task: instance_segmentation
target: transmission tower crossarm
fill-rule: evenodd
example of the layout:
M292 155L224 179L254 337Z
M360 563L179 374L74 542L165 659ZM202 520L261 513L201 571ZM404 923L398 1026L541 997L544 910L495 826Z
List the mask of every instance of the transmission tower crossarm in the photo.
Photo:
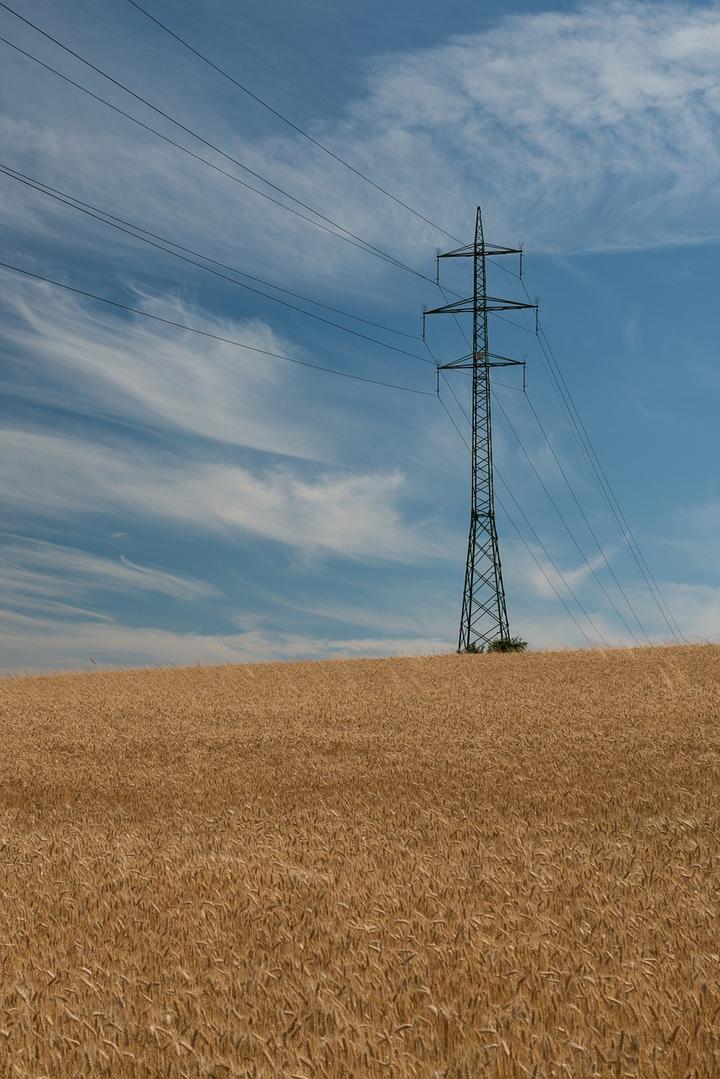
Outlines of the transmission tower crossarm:
M524 249L520 248L513 248L486 243L482 244L483 252L488 256L517 255L522 255ZM437 254L438 259L442 258L473 257L477 243L471 243L447 252Z
M528 309L537 310L537 304L521 302L503 298L486 296L482 305L481 310L489 312L498 311L508 311ZM425 315L436 314L474 313L475 307L474 297L464 298L426 311Z
M480 363L480 366L496 367L525 366L525 361L518 360L513 358L502 356L492 353L484 353L485 360ZM474 361L472 353L456 360L443 364L437 365L439 370L451 370L472 369L474 365Z

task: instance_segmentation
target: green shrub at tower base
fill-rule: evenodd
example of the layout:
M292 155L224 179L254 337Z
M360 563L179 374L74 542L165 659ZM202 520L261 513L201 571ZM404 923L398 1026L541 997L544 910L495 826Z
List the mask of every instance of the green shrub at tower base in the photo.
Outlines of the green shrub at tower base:
M462 650L465 654L487 654L501 652L524 652L527 648L528 642L519 637L513 637L499 638L484 645L473 642Z

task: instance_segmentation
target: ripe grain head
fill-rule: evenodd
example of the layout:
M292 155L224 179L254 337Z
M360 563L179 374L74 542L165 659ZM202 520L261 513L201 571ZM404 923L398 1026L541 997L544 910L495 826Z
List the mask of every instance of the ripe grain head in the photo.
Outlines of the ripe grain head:
M2 1075L259 1075L638 1076L717 1075L720 1056L719 895L720 648L707 646L623 651L261 665L8 679L0 681L0 1060Z

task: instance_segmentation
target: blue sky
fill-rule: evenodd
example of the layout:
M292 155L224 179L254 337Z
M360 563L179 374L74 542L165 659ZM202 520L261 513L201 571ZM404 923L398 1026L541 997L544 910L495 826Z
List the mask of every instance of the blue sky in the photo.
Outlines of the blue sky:
M201 337L0 270L2 500L4 523L0 541L0 666L6 670L449 651L456 642L467 529L468 455L435 397L434 372L419 341L310 308L416 355L405 355L339 331L172 258L0 175L3 260L156 315L292 358L426 391L429 397L344 379ZM476 204L482 203L491 240L525 246L526 285L540 300L543 326L617 497L668 604L688 640L720 638L717 309L712 295L720 234L720 83L720 6L714 4L364 3L147 0L147 8L284 114L450 233L470 239ZM422 308L443 302L433 286L321 231L182 153L1 44L2 164L206 255L337 308L415 336ZM513 374L498 373L497 397L576 540L566 532L500 410L496 409L496 464L590 621L584 617L500 484L527 548L501 510L498 515L511 628L538 647L631 643L639 631L616 579L651 640L667 640L667 627L604 503L557 399L528 317L491 327L496 350L527 358L528 393L587 515L599 548L578 511ZM163 33L125 0L17 0L16 10L220 148L361 237L432 276L435 251L454 244L322 153ZM242 172L0 9L0 35L231 173ZM429 329L434 354L448 361L465 350L454 325L437 321ZM493 269L492 291L519 298L517 279ZM466 264L448 268L449 286L466 291ZM468 377L457 372L452 388L467 403ZM465 422L447 389L443 394L461 429ZM577 619L559 604L535 558Z

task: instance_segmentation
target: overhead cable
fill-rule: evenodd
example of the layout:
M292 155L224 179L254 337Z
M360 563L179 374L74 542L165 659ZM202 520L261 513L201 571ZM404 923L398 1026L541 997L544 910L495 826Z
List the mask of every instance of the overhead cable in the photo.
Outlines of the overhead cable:
M544 329L541 325L536 340L552 378L555 391L569 416L579 442L588 461L597 484L617 524L620 534L645 582L652 597L672 635L676 640L685 641L684 636L667 603L650 569L616 496L586 428ZM523 279L521 285L528 299L529 294Z
M50 188L40 182L8 168L0 163L0 174L5 175L42 194L49 196L61 205L74 209L123 233L237 286L280 304L294 311L387 349L424 362L429 362L426 357L380 340L316 314L229 276L203 263L183 255L180 251L190 249L173 250L150 238L153 234L129 222L119 224L120 219L99 208L86 203L80 203L74 197ZM182 247L163 237L157 238L178 248ZM206 257L194 252L201 259Z
M424 396L435 397L433 393L415 388L374 379L302 360L261 348L173 320L153 314L143 310L56 280L0 260L0 267L24 276L68 291L159 323L242 349L277 359L300 366L362 382Z
M632 638L637 644L637 638L624 616L617 606L579 543L551 492L529 454L518 432L499 398L493 393L493 398L534 474L559 519L592 576L603 592L608 601ZM651 643L644 627L618 579L599 541L595 537L601 555L619 590L647 641ZM584 518L585 514L576 499L579 508Z

